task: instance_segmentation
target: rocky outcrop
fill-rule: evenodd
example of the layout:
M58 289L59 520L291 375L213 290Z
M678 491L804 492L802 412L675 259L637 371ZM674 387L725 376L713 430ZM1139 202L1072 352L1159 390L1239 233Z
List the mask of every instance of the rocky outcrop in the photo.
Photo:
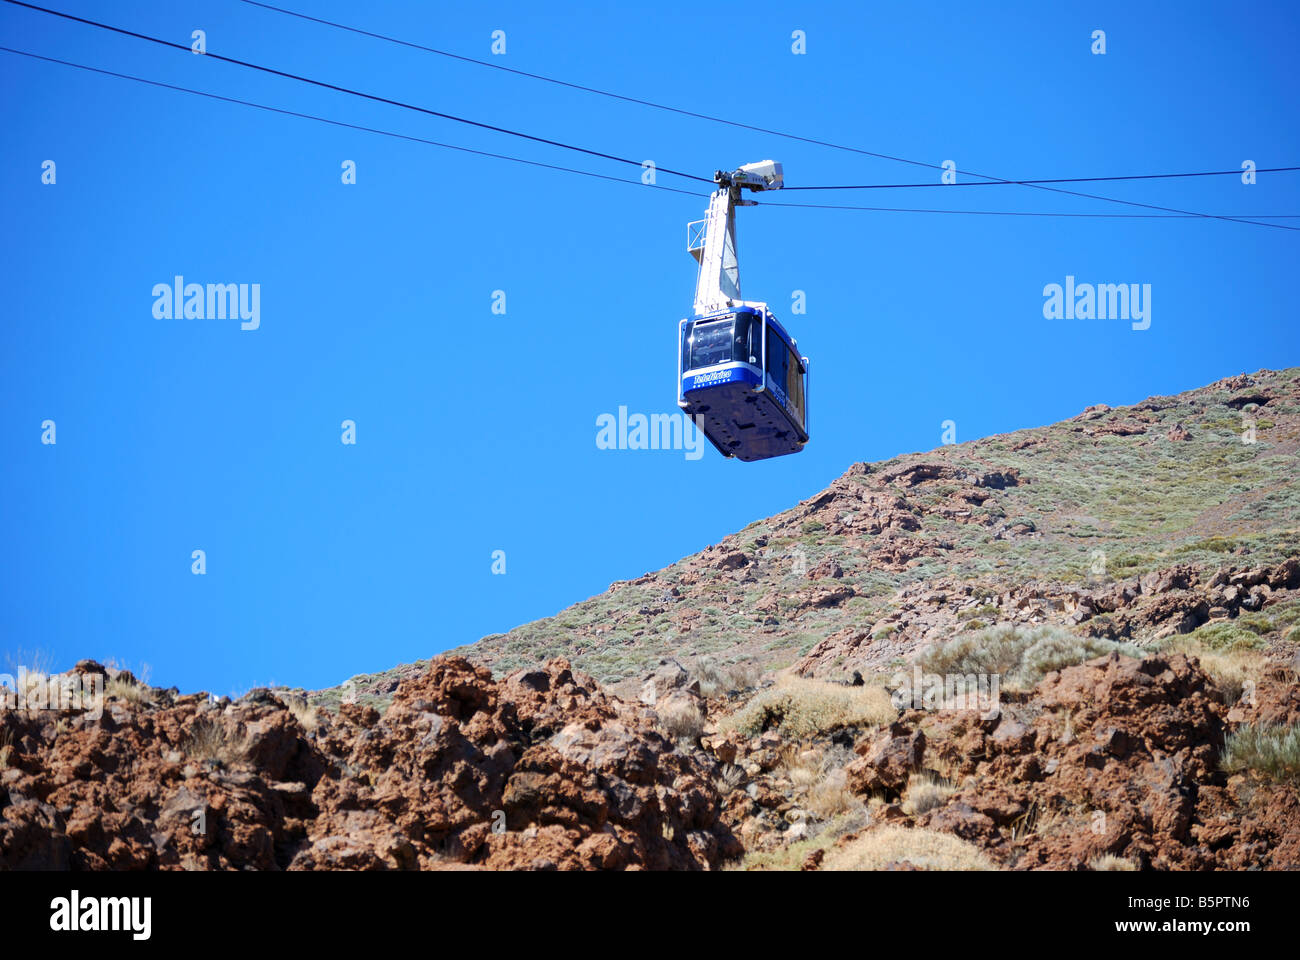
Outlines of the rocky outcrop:
M420 675L401 682L386 713L353 703L312 718L262 689L233 703L142 688L139 702L114 698L98 721L79 715L11 710L0 716L4 740L13 744L0 780L0 867L15 869L433 869L468 866L495 869L708 869L739 853L738 843L719 818L721 801L711 780L712 762L702 754L682 752L662 733L654 710L609 696L562 660L494 682L490 672L456 657L439 657Z
M1230 777L1219 770L1218 759L1229 724L1230 706L1195 661L1180 654L1135 659L1115 654L1049 674L1027 699L1003 704L996 717L970 711L906 712L895 725L857 748L862 758L850 765L850 785L857 793L896 797L914 773L944 771L957 787L942 803L907 822L956 835L978 845L1003 865L1020 869L1084 869L1102 854L1114 854L1146 869L1296 869L1300 864L1300 804L1293 789ZM1279 683L1262 690L1251 716L1286 717L1294 685ZM918 731L924 721L929 737Z
M926 735L918 728L913 730L901 722L891 725L872 741L864 741L855 748L860 757L847 767L847 786L853 793L865 796L879 795L887 799L895 799L908 782L912 773L919 769L926 747Z
M897 595L895 613L866 629L851 628L831 633L817 643L794 666L804 676L840 674L849 669L879 670L901 657L909 657L927 645L959 634L976 615L987 618L986 623L1055 623L1077 629L1082 633L1114 640L1148 637L1155 640L1190 632L1211 619L1230 619L1290 598L1300 587L1300 559L1290 558L1280 564L1241 568L1233 564L1209 571L1181 563L1129 579L1101 581L1092 586L1030 581L996 592L945 578L904 589Z

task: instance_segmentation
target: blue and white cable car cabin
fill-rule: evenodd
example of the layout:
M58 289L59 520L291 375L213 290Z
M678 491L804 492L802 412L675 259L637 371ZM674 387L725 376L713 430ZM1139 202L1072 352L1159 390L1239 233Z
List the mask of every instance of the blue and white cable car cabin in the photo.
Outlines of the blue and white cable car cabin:
M794 342L763 303L746 304L701 318L681 321L681 341L679 406L692 418L701 417L706 436L723 455L751 462L801 451L809 437L807 423L807 360L799 356Z
M808 441L808 361L765 303L741 300L735 238L734 206L755 204L741 199L741 188L759 191L779 188L784 184L781 165L770 160L743 166L733 173L715 173L719 188L712 196L707 218L688 225L688 250L699 261L694 318L679 323L678 406L703 425L704 434L721 454L750 462L799 452Z

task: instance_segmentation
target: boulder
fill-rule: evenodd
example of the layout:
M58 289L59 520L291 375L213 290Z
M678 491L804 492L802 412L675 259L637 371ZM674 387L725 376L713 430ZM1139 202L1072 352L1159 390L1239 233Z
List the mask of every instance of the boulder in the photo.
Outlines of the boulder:
M897 721L884 730L874 741L861 743L855 748L860 758L850 763L846 770L846 782L850 791L860 796L881 795L887 798L896 797L905 787L913 771L921 766L926 744L925 734L918 728L914 730Z

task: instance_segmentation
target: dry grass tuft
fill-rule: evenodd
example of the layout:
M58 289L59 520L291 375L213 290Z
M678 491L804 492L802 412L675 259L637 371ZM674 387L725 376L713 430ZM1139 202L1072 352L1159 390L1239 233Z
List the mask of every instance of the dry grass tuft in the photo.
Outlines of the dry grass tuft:
M848 790L845 766L854 757L851 752L843 748L827 750L800 747L792 744L783 747L776 770L777 774L789 778L794 788L794 796L801 806L820 820L830 820L862 806L861 801Z
M1031 835L1040 835L1054 832L1061 822L1064 815L1056 808L1050 806L1046 808L1033 801L1026 811L1011 822L1009 832L1012 841L1020 841Z
M852 811L863 806L862 801L848 789L846 772L843 766L830 771L820 780L811 787L803 801L805 808L820 819L827 820Z
M1228 703L1233 704L1239 700L1248 683L1257 682L1269 668L1269 661L1261 652L1247 647L1238 647L1220 650L1211 647L1195 639L1195 634L1172 638L1163 649L1183 653L1198 660L1202 668L1223 692Z
M698 706L691 702L682 700L671 700L658 710L660 722L670 737L679 742L697 743L702 733L705 721L704 715Z
M192 759L210 761L225 765L231 765L244 761L247 755L248 745L244 737L231 735L221 723L206 719L199 719L192 728L189 737L182 746L185 754Z
M918 816L928 811L942 806L958 789L955 784L930 774L921 774L910 778L902 800L903 810L911 816Z
M763 671L754 661L746 661L725 666L719 664L710 657L704 657L695 663L692 673L700 684L701 695L710 698L733 691L742 691L756 687Z
M153 703L153 689L145 684L136 682L120 677L113 677L107 680L105 688L105 697L118 699L135 704L144 705L149 705Z
M823 864L823 870L851 871L878 870L897 862L908 863L925 870L964 871L997 870L998 866L974 845L953 835L918 827L908 828L890 824L882 824L863 833L845 845L829 851Z
M5 657L10 671L14 678L13 692L17 695L18 703L26 703L34 690L43 688L52 672L53 657L43 651L34 651L27 654L20 650Z
M28 652L18 650L11 654L7 654L5 659L9 672L16 675L20 668L26 670L29 675L45 677L53 672L53 658L48 652L39 650Z
M738 711L722 719L718 727L723 734L735 730L747 736L754 736L767 729L779 728L784 737L802 738L816 736L844 727L873 727L893 721L898 715L884 687L870 686L855 687L784 675L774 686L759 693Z
M283 698L290 713L307 732L313 732L319 727L320 717L318 708L310 704L305 697L287 696Z
M1116 855L1107 853L1094 857L1089 863L1089 869L1093 871L1114 871L1125 872L1136 871L1139 867L1132 861Z
M147 683L151 668L146 664L141 667L139 677L115 659L110 659L105 665L106 670L114 675L106 677L104 690L106 698L114 698L134 704L150 706L155 702L153 688Z
M746 781L746 774L741 767L735 764L725 764L714 778L713 782L716 789L724 797L743 787Z

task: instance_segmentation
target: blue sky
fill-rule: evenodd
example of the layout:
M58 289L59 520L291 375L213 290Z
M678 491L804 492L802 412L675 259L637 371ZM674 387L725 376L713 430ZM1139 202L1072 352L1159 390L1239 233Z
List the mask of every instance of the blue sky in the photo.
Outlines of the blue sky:
M960 441L1067 418L1093 402L1121 404L1202 385L1231 373L1300 363L1294 289L1300 234L1212 220L1065 219L758 208L739 212L741 275L746 296L769 301L813 361L812 442L802 454L756 465L667 451L599 450L594 442L600 413L673 411L676 321L690 310L695 272L683 236L707 199L542 170L251 109L0 53L0 192L5 313L0 343L0 645L15 662L38 650L59 669L86 655L151 669L152 682L227 693L270 681L316 688L506 630L682 557L816 492L854 463L935 447L949 418ZM1295 5L1261 3L1244 13L1215 3L746 4L742 19L716 5L354 3L281 0L296 10L504 65L834 143L1012 178L1098 176L1297 165ZM768 157L784 162L787 185L937 181L932 171L647 109L330 29L234 1L48 0L57 9L186 44L202 28L209 50L544 137L703 175ZM638 180L639 170L369 102L3 5L0 45L400 133ZM1297 174L1262 174L1252 187L1234 177L1091 185L1086 192L1218 214L1300 214ZM979 210L1133 214L1142 210L1014 186L774 195L771 200ZM1043 319L1043 287L1065 280L1152 285L1152 323ZM191 282L260 284L260 328L244 332L236 320L155 318L152 289L179 274ZM492 57L492 31L506 31L506 55ZM1094 29L1106 31L1106 55L1089 52ZM790 315L793 291L806 292L807 314ZM341 443L342 420L356 421L356 445ZM506 575L491 574L493 550L506 551ZM44 420L55 420L57 444L41 444ZM41 184L43 161L56 161L56 184ZM207 573L191 573L193 550L205 550ZM506 291L506 314L492 314L494 290ZM792 53L792 31L805 31L806 54ZM660 185L706 189L660 172ZM346 160L356 162L357 183L340 182Z

